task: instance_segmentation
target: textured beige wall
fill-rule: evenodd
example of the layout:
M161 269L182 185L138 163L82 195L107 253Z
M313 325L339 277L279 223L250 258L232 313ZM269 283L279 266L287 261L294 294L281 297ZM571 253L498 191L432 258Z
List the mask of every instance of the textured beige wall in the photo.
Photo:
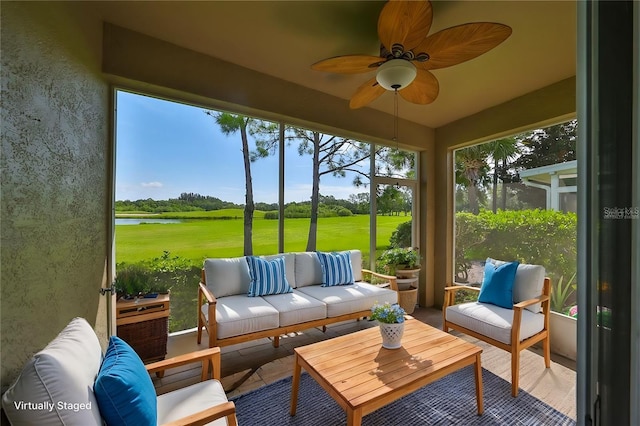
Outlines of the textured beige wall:
M108 130L109 126L108 87L100 73L101 24L74 4L17 2L3 2L1 21L2 68L1 73L2 95L1 209L1 379L2 388L10 384L29 357L44 346L75 316L85 317L104 340L107 333L106 301L97 291L106 280L110 175L109 168Z
M437 178L434 190L438 201L434 207L435 233L436 248L434 258L435 271L434 282L435 305L442 306L445 286L451 284L453 279L453 224L454 206L452 189L454 176L453 165L453 150L462 146L488 141L532 129L558 123L575 117L576 105L576 83L575 78L570 78L447 125L436 129L436 144L433 162Z

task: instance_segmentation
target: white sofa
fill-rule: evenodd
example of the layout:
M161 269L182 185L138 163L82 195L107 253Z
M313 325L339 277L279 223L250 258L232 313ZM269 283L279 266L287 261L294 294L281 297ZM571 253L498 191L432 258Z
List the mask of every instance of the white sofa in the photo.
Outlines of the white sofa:
M362 253L358 250L349 250L355 284L322 287L323 273L317 252L288 253L262 257L267 260L284 257L286 278L294 292L255 297L248 296L251 277L246 257L205 259L198 297L200 308L197 341L201 342L202 330L206 328L209 338L209 347L230 345L265 337L271 337L276 348L279 343L279 335L352 319L357 319L369 316L371 307L377 303L398 303L396 278L362 269ZM372 285L363 281L363 273L381 277L390 282L389 286Z
M74 318L56 338L27 362L18 378L2 396L2 409L12 425L80 425L87 426L109 424L149 424L156 420L158 425L178 421L185 424L237 425L234 404L228 401L219 380L220 370L220 348L213 348L161 361L144 366L133 350L117 338L112 338L109 348L104 355L97 337L91 326L83 318ZM201 382L157 396L149 374L200 361L203 368ZM140 421L138 413L145 410L148 414L145 421ZM213 379L207 380L208 370L212 368ZM104 405L105 397L110 402ZM150 391L143 394L140 389Z

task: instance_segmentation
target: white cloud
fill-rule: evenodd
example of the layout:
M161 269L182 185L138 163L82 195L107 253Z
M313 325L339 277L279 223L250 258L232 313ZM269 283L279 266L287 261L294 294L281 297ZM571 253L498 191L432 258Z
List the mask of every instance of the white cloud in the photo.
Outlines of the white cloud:
M161 188L164 186L162 182L159 182L155 181L153 182L146 182L141 183L141 186L145 188Z

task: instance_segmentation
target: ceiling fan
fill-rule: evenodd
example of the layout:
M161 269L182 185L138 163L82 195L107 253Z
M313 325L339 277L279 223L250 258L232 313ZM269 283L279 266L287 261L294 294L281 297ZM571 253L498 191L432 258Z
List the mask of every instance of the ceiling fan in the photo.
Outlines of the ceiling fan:
M376 75L358 88L350 101L350 108L355 109L362 107L376 99L387 90L397 91L405 100L417 104L429 104L435 100L439 92L439 82L429 70L449 67L480 56L498 45L509 37L512 31L509 26L497 23L480 22L463 24L445 29L428 36L432 21L433 13L430 1L398 1L390 0L385 5L380 14L378 21L378 33L381 43L380 56L364 55L348 55L329 58L313 64L311 68L315 70L346 74L366 73L376 70Z

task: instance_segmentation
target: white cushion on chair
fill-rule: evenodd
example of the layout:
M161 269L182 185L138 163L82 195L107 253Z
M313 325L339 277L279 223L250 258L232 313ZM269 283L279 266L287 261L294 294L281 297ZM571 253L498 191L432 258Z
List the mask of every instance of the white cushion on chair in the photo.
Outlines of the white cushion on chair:
M216 305L217 337L219 339L251 333L259 331L277 328L279 325L279 312L270 304L261 297L249 297L245 294L218 298ZM201 309L205 316L208 317L208 305L204 304Z
M541 296L543 288L546 272L544 267L540 265L528 264L520 263L517 269L513 285L513 303L515 304ZM525 307L525 309L535 313L541 312L541 302ZM492 263L498 266L508 262L491 259Z
M511 344L511 333L514 310L502 308L498 306L486 303L474 302L470 302L446 307L446 320L470 330L506 344ZM544 326L544 315L540 313L533 313L523 308L520 332L520 339L521 341L543 330Z
M101 425L102 422L93 390L94 381L98 373L102 359L102 349L93 329L84 318L75 318L41 351L37 353L28 361L17 379L2 397L2 406L10 422L15 425L24 424L58 424ZM17 406L13 403L48 403L52 410L31 409ZM66 402L84 404L84 408L77 411L66 409L57 404Z
M275 295L263 296L263 299L276 308L279 312L279 323L281 327L326 318L327 307L324 303L301 292L295 290L291 293L279 294Z
M187 387L172 391L158 396L157 401L158 424L163 424L171 422L226 402L228 402L223 388L218 380L207 380ZM221 418L207 424L221 426L228 424L226 418Z

